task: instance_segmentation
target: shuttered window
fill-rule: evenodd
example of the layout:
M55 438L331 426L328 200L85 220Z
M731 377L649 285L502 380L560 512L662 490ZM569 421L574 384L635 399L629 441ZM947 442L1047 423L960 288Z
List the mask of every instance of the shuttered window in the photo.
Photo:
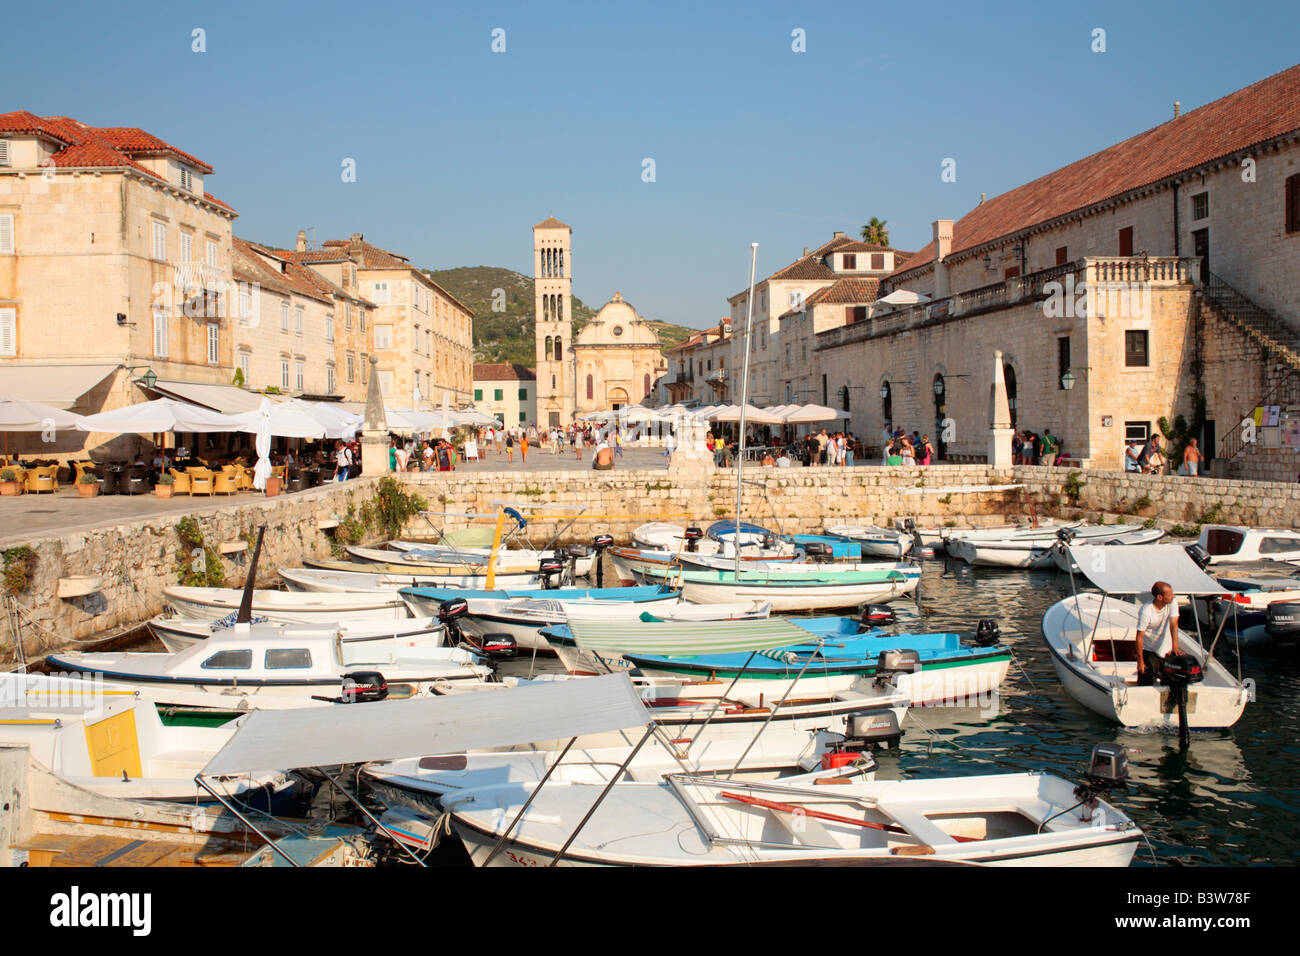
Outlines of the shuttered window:
M0 254L13 254L15 250L14 225L14 216L11 214L0 215Z
M289 362L286 360L281 360L281 388L287 390L289 387Z
M168 358L168 324L166 312L157 311L153 312L153 357Z
M181 232L181 253L180 260L182 264L187 264L193 261L193 238L191 234Z
M280 305L280 317L281 329L284 333L289 331L289 306L287 302L282 301Z
M16 356L17 352L16 345L16 308L0 308L0 356Z
M166 261L166 227L164 223L153 222L153 259L160 261Z
M304 311L302 307L295 307L295 333L299 335L303 334Z
M295 371L296 389L301 392L304 388L304 362L295 362Z
M334 321L334 317L331 315L327 315L325 321L325 338L326 342L332 342L335 340Z
M208 364L215 365L219 364L219 325L216 323L209 323L207 327L208 355Z
M207 240L206 245L206 261L209 266L215 268L218 266L218 248L217 243L211 240Z
M0 166L11 166L9 152L9 140L5 139L0 139Z

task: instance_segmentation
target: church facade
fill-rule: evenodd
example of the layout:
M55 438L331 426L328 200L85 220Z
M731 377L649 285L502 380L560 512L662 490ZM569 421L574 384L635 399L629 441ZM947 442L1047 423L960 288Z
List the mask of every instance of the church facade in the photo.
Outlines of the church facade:
M535 344L537 383L537 421L544 426L568 425L577 415L643 403L667 367L655 329L617 292L575 337L572 318L572 228L552 217L534 225L535 311Z

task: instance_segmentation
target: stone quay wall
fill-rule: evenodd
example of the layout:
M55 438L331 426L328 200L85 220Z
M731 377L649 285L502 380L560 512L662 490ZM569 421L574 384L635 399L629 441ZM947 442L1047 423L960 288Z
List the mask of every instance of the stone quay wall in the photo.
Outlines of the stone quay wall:
M924 468L756 468L746 470L740 517L784 533L820 532L829 523L889 523L896 517L914 517L920 526L995 524L1035 514L1191 529L1200 521L1300 529L1300 485L1021 466L998 471L983 465L947 465ZM703 470L617 471L600 474L502 472L463 474L429 473L400 476L404 487L425 497L430 511L453 514L414 517L406 528L410 537L431 538L435 527L448 530L491 521L465 518L466 513L494 513L502 502L521 504L534 514L525 533L535 546L547 545L558 532L560 544L589 542L595 534L610 533L623 544L638 525L655 520L703 525L735 517L735 472ZM28 587L17 596L26 655L33 658L50 649L93 640L142 623L163 609L162 588L178 582L176 567L183 551L171 516L31 540L38 559ZM267 527L258 577L259 586L274 586L277 568L331 555L332 522L373 495L375 479L365 479L270 499L247 499L193 513L207 543L218 550L250 540L261 523ZM59 579L83 575L102 577L100 590L82 597L57 598ZM223 556L229 586L243 583L252 548ZM11 624L0 626L0 662L16 658ZM583 506L587 511L570 524L568 515Z

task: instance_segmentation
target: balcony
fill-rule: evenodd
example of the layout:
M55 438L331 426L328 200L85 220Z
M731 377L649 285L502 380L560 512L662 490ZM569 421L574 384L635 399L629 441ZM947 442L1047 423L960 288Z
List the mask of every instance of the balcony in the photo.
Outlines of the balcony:
M229 283L228 274L219 267L200 261L178 264L175 268L174 284L179 290L222 290Z

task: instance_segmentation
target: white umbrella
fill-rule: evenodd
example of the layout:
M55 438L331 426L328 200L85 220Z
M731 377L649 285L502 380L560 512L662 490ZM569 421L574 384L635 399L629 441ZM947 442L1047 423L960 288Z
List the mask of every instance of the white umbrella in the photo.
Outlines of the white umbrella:
M0 398L0 431L16 431L29 432L42 431L48 428L75 428L82 419L82 416L46 405L14 398Z
M850 413L829 408L829 407L811 404L787 412L782 421L788 424L812 423L851 418Z
M327 427L326 438L351 440L362 426L363 417L347 411L335 405L319 402L306 402L299 399L294 399L283 404L297 407Z
M208 409L171 399L163 398L82 417L75 426L85 432L128 433L147 434L172 431L193 432L230 432L242 430L243 416L227 416Z
M765 425L770 424L781 424L786 420L750 405L745 407L744 417L747 424ZM741 416L741 410L739 406L728 406L712 415L715 421L739 421Z
M256 490L264 491L272 470L270 458L271 438L271 409L272 405L269 398L264 397L257 412L257 428L255 442L255 449L258 456L254 471L253 485Z
M454 424L483 425L497 425L497 418L475 409L467 409L447 416L448 420Z
M329 427L302 407L303 402L296 406L289 402L270 404L268 427L272 436L313 439L328 438ZM233 416L240 424L233 430L255 434L263 427L262 420L263 410L259 409Z

